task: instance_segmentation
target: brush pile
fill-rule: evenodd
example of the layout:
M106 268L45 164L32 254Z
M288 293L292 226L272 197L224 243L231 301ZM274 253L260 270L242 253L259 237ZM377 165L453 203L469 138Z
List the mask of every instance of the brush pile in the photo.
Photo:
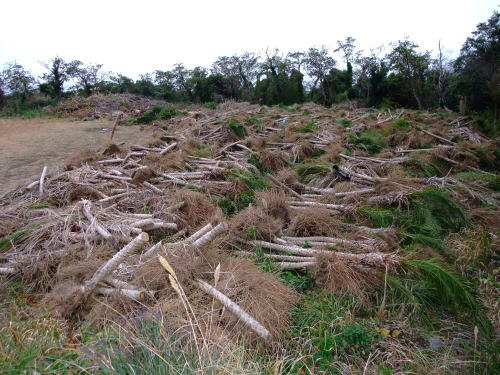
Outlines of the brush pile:
M124 93L125 94L103 95L93 95L89 97L77 97L58 103L55 107L50 106L45 108L45 112L62 117L67 117L79 119L86 121L99 119L103 118L108 119L113 119L119 113L126 117L136 117L150 108L154 106L161 106L166 104L165 101L150 99L145 97L132 94Z
M346 290L361 295L364 290L384 287L384 274L399 272L407 260L433 256L447 261L452 254L443 246L445 233L458 232L471 217L498 231L498 221L491 215L499 204L498 145L474 129L470 118L404 110L382 111L371 109L329 109L311 104L281 109L241 103L223 103L215 110L199 109L163 122L163 129L152 142L123 150L113 144L99 153L72 163L62 173L43 173L39 180L5 195L0 202L1 275L44 293L43 304L60 317L95 321L135 316L154 318L151 312L164 313L173 328L201 338L216 327L221 340L277 342L286 330L291 311L298 297L295 290L276 276L282 270L311 270L318 286L335 293ZM109 97L112 104L93 106L67 104L54 110L81 116L104 116L115 110L133 111L144 106L125 95ZM423 213L425 233L414 228ZM273 272L266 272L258 264L265 262Z

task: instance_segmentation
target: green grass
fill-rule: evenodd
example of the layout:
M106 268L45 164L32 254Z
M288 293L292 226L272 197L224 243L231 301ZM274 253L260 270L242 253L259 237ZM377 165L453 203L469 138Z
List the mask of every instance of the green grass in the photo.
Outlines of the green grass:
M295 130L295 132L300 133L313 133L317 131L318 129L317 125L314 121L310 121L304 124L303 124Z
M383 135L375 129L367 129L359 135L357 135L354 133L349 133L347 138L347 142L353 145L357 148L367 152L371 155L374 155L380 152L387 144L384 139Z
M209 109L213 109L213 110L217 108L217 103L211 102L207 102L202 105L203 107L204 108Z
M471 182L480 181L486 183L488 188L496 191L500 191L500 176L494 176L489 174L472 171L468 171L466 172L462 172L458 173L452 176L459 180L467 182Z
M468 225L470 221L464 207L444 190L439 188L432 187L423 190L412 195L410 204L408 208L384 206L361 206L358 212L362 215L370 219L373 224L377 227L387 227L394 226L400 229L403 233L405 238L403 245L408 245L414 243L420 243L430 247L438 251L445 258L449 259L451 255L444 243L444 237L451 232L457 232Z
M327 163L319 162L315 163L311 162L304 162L297 164L294 168L298 175L300 180L304 183L308 183L314 178L320 176L325 176L331 172L331 164Z
M352 121L348 119L344 118L340 118L342 119L338 119L337 122L339 124L343 127L346 128L350 128L352 125Z
M233 119L231 120L230 120L228 124L231 134L239 138L245 138L248 134L246 129L244 125Z
M316 368L323 373L334 374L340 374L337 362L344 362L348 357L355 358L366 358L376 342L379 341L378 332L366 322L360 319L352 318L360 310L356 296L349 295L337 295L324 291L314 291L304 295L292 314L292 336L303 344L301 349L311 354L305 362L296 365L292 373L298 373L307 366Z
M10 244L15 243L29 233L36 227L32 225L24 228L16 232L6 236L4 238L0 239L0 251L2 251L10 246Z
M162 120L167 120L181 113L178 109L172 106L153 106L134 120L134 123L139 124L149 124L155 121Z

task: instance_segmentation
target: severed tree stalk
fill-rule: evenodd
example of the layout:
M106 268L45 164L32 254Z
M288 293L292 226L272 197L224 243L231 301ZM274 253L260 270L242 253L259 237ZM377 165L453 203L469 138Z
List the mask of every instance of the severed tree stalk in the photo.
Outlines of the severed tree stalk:
M145 299L145 292L140 290L119 288L120 289L112 288L99 287L94 290L98 294L107 295L111 295L115 293L117 293L127 297L131 299L141 301Z
M312 257L306 257L286 255L272 254L268 254L264 253L263 256L270 259L294 262L314 262L316 258ZM233 253L242 256L250 256L254 257L258 255L253 252L247 251L237 251Z
M13 267L0 267L0 274L12 274L16 273L16 269Z
M194 233L183 242L191 243L195 242L197 240L213 229L213 227L211 223L209 223Z
M47 166L44 166L40 177L39 184L39 194L40 196L43 195L43 189L44 181L47 171Z
M228 226L224 221L223 223L219 223L218 225L208 232L193 242L192 245L194 248L198 248L212 241L219 235L227 230Z
M152 190L160 194L163 194L163 191L150 183L146 181L142 182L143 186L147 187Z
M213 287L209 284L202 280L198 279L197 282L199 288L209 294L222 304L226 308L239 318L245 325L262 338L267 341L271 341L272 337L271 333L260 323L257 321L246 312L237 304L225 295Z
M277 262L271 263L275 266L285 270L286 269L298 269L309 268L313 268L317 265L315 261L310 261L308 262Z
M103 237L107 239L113 238L110 232L100 224L97 220L92 214L90 210L91 210L92 203L88 200L86 200L82 199L82 209L85 217L90 221L91 225L95 227L97 232Z
M289 246L281 245L264 241L254 240L252 241L242 241L252 245L265 248L279 251L293 254L306 256L329 255L335 254L334 255L344 260L347 260L359 263L365 263L374 266L384 266L388 263L390 264L399 262L400 258L394 255L381 253L377 252L358 254L324 250L312 249L306 249L296 246Z
M177 145L177 142L174 142L172 143L166 147L161 151L160 150L160 155L164 155L165 154L172 149Z
M124 261L127 256L135 251L137 251L141 248L148 242L149 238L147 233L144 232L140 234L124 247L102 266L95 272L93 276L90 280L86 281L82 289L84 294L89 294L97 287L98 283L108 278L115 269Z
M344 205L332 204L323 203L307 201L288 201L289 204L295 206L314 207L331 209L341 211L351 211L353 207L348 205Z

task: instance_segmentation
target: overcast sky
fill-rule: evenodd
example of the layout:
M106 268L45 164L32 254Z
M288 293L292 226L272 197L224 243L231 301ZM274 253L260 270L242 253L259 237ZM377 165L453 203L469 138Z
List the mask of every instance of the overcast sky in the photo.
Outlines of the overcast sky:
M199 65L208 67L218 56L277 47L285 51L306 49L313 46L335 47L336 41L350 35L356 38L358 48L366 50L409 36L424 49L435 50L440 39L449 54L456 55L462 44L479 23L487 20L495 9L499 11L499 0L344 0L340 1L306 0L301 1L261 0L240 1L236 0L163 0L0 0L0 65L15 60L36 73L43 72L43 67L38 63L59 55L65 59L104 64L104 70L110 70L135 77L140 73L170 69L173 64L181 61L189 68Z

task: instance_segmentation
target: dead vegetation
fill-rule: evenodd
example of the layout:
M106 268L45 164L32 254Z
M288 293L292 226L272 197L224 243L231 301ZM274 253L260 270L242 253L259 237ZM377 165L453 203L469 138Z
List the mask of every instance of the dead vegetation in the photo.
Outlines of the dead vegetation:
M471 132L454 132L449 124L467 120L456 116L448 123L429 113L419 114L427 125L425 132L415 125L405 132L392 126L395 119L412 119L411 112L379 112L361 109L339 112L310 104L286 115L290 126L285 129L272 120L282 114L278 108L264 108L243 103L227 103L216 109L217 117L207 110L169 120L170 129L144 144L125 149L108 143L103 152L83 152L69 162L63 174L49 175L11 192L0 201L1 272L7 280L17 279L45 294L43 302L57 316L72 320L87 320L98 324L146 313L152 321L158 315L167 317L172 329L199 342L234 342L257 346L264 342L276 348L289 329L291 316L299 294L273 272L266 272L252 260L260 256L273 270L311 271L316 287L339 295L350 293L369 305L371 292L383 293L382 316L385 308L389 276L408 269L407 260L422 259L426 253L444 254L444 236L460 230L467 219L451 215L462 209L449 203L452 199L467 206L473 198L476 205L497 206L499 194L472 183L467 173L476 173L493 187L498 181L494 142L478 135L479 144L470 145ZM466 273L466 264L478 258L486 258L476 268L489 268L490 252L475 250L471 244L479 234L460 231L448 239L455 252L457 265ZM482 218L483 231L498 231L492 211L476 209L473 214ZM353 122L351 129L331 124L339 117ZM297 133L312 117L315 122L312 132ZM370 132L391 132L386 143ZM245 129L246 136L234 131L230 128ZM469 236L469 242L463 242L460 235ZM256 126L258 118L267 126Z

